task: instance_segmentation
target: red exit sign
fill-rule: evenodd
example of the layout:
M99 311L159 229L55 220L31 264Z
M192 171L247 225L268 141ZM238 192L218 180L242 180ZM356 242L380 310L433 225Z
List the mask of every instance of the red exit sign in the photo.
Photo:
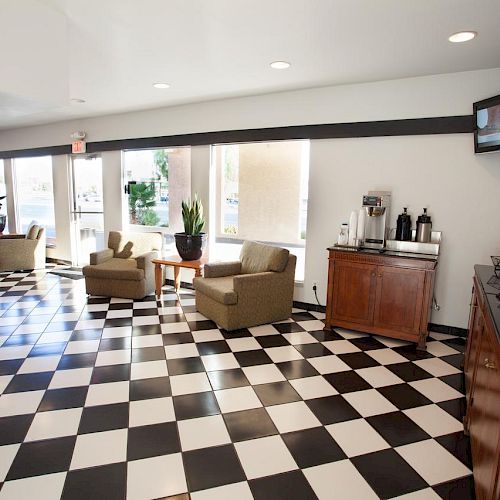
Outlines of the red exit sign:
M76 140L72 142L72 153L74 154L85 153L86 151L86 142L82 140Z

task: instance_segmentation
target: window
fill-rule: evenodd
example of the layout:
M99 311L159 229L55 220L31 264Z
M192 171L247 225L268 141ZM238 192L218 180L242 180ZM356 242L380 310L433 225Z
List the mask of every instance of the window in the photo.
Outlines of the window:
M6 205L7 199L5 198L6 194L6 190L4 170L4 162L0 158L0 232L4 232L4 233L8 232L6 225L7 206Z
M124 152L124 177L127 184L129 224L133 225L159 227L170 233L182 231L183 227L181 215L181 201L190 197L191 193L191 153L189 147L147 150L132 150Z
M46 228L48 238L55 238L56 234L55 227L54 205L52 171L52 159L49 155L45 157L27 158L19 158L14 160L15 185L16 193L16 207L18 231L25 233L32 220Z
M212 146L212 173L215 177L216 193L215 227L216 233L214 250L217 260L231 260L237 258L243 241L249 239L285 247L297 256L296 280L302 281L304 277L309 161L309 141L298 140L266 143L256 143Z

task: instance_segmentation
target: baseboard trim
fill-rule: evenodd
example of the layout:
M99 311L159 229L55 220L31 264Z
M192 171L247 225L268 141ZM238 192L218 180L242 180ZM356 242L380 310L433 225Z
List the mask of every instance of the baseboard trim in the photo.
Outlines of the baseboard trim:
M433 323L429 323L429 330L434 332L463 337L467 337L468 333L468 329L467 329L445 325L442 325Z
M326 309L326 307L318 304L314 304L297 301L293 301L293 307L298 309L302 309L310 311L319 312L325 313Z

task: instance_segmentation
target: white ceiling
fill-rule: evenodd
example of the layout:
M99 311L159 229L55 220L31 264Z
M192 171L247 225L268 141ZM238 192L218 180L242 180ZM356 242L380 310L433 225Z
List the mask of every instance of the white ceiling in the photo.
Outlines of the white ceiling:
M214 99L328 85L372 81L500 67L500 0L77 0L1 0L0 5L0 69L0 128L5 128ZM462 44L452 44L447 41L449 34L461 30L475 30L480 34L474 41ZM275 60L291 61L291 69L280 71L270 69L269 63ZM169 82L169 90L153 89L152 82ZM70 98L84 98L85 104L71 103Z

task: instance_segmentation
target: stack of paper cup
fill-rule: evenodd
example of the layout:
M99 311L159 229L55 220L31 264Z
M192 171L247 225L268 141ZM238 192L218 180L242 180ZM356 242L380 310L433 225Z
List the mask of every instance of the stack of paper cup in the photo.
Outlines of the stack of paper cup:
M356 211L352 211L350 216L349 223L349 246L355 246L356 244L357 235L358 217L358 212Z
M361 208L359 211L357 229L357 234L356 239L358 240L358 244L362 245L364 238L365 228L366 212L364 208Z

